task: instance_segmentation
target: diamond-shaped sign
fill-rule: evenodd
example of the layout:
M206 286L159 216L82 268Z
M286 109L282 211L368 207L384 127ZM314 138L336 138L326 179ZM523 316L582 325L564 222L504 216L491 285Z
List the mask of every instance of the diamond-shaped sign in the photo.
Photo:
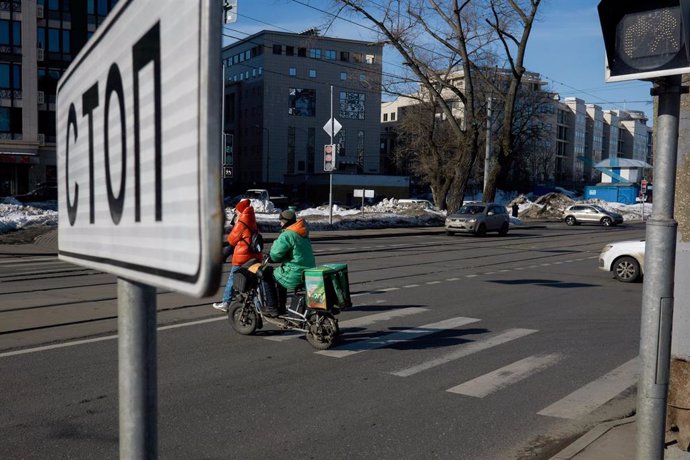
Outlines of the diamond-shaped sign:
M331 135L331 127L333 130L332 135L334 136L342 129L342 125L334 118L332 118L328 120L328 121L324 126L323 128L325 132L329 135Z

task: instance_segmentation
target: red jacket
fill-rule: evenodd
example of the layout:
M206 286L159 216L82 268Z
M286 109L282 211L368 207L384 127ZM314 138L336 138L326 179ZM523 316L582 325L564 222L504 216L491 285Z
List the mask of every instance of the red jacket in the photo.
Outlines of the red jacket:
M249 245L252 235L258 230L253 207L248 206L241 211L236 222L227 238L228 243L234 247L231 265L241 265L253 258L260 261L262 257L262 253L252 253L249 249Z

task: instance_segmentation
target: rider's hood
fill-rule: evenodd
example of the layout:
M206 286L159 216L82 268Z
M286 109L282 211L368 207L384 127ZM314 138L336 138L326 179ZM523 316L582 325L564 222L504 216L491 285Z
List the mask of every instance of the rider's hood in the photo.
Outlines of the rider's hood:
M309 234L306 221L304 219L300 218L293 224L284 229L287 230L292 231L303 237L307 238Z

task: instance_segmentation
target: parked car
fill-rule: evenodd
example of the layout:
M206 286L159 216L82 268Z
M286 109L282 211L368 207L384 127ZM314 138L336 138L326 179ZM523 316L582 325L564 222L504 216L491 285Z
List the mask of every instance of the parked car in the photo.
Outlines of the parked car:
M446 232L449 236L455 233L472 233L479 236L482 236L489 232L497 231L501 236L508 234L510 219L506 207L502 205L494 203L470 203L462 206L457 212L452 214L447 217L445 223Z
M602 250L599 257L599 269L613 273L614 277L621 282L635 282L642 278L644 269L645 240L637 241L633 240L631 241L625 241L608 244Z
M623 215L606 209L598 205L576 204L568 207L564 212L563 219L567 225L571 226L583 223L596 223L607 227L623 223Z

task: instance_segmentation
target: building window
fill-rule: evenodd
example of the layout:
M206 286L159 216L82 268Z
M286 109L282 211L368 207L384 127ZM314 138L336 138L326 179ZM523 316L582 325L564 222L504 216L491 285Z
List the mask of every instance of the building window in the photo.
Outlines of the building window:
M365 135L364 131L359 130L357 134L357 161L360 166L363 167L364 157L364 145Z
M316 91L312 89L305 89L289 88L288 109L288 114L298 116L306 116L311 117L315 116L316 96Z
M391 112L390 117L391 121L395 121L396 119L396 112Z
M361 63L363 62L363 58L361 53L352 53L352 62L357 63Z
M338 144L338 156L342 159L347 155L346 144L346 129L342 127L336 136L335 143Z
M60 44L60 29L48 28L48 46L47 51L52 52L58 53L61 51Z
M296 76L297 73L296 68L292 67L290 68L289 69L289 75L292 76Z
M288 56L294 56L294 47L292 46L286 46L285 49L285 54Z
M314 69L309 69L308 74L309 77L312 78L316 78L317 74L316 70Z
M251 50L247 50L244 52L245 58L245 60L249 60L251 57Z
M365 93L349 92L344 91L340 92L339 103L340 101L339 114L342 118L349 119L354 119L365 120Z
M384 122L388 121L388 115L389 114L385 113L383 115L383 120Z
M273 47L273 54L279 55L282 54L282 45L278 44L274 44Z
M12 138L14 134L22 134L22 109L20 108L0 107L0 133L2 138Z
M375 62L375 56L371 54L366 54L365 57L365 62L368 64L374 64Z
M324 53L324 58L328 60L335 60L336 58L336 51L334 50L325 50Z
M258 69L258 75L260 75L261 77L263 70L263 69L264 68L260 67Z
M287 153L287 170L288 174L293 174L295 171L295 146L296 128L290 125L288 128Z
M298 56L301 57L306 57L306 48L301 47L299 48L298 49Z
M315 164L315 128L308 128L307 139L307 172L312 173L314 172Z
M0 89L10 89L21 90L21 64L0 63Z
M305 168L305 162L303 160L299 160L301 161L298 161L298 170L299 172L303 172Z
M343 51L341 51L340 54L340 61L347 62L349 62L349 52Z
M309 51L309 57L315 59L320 59L321 57L321 49L310 48Z

